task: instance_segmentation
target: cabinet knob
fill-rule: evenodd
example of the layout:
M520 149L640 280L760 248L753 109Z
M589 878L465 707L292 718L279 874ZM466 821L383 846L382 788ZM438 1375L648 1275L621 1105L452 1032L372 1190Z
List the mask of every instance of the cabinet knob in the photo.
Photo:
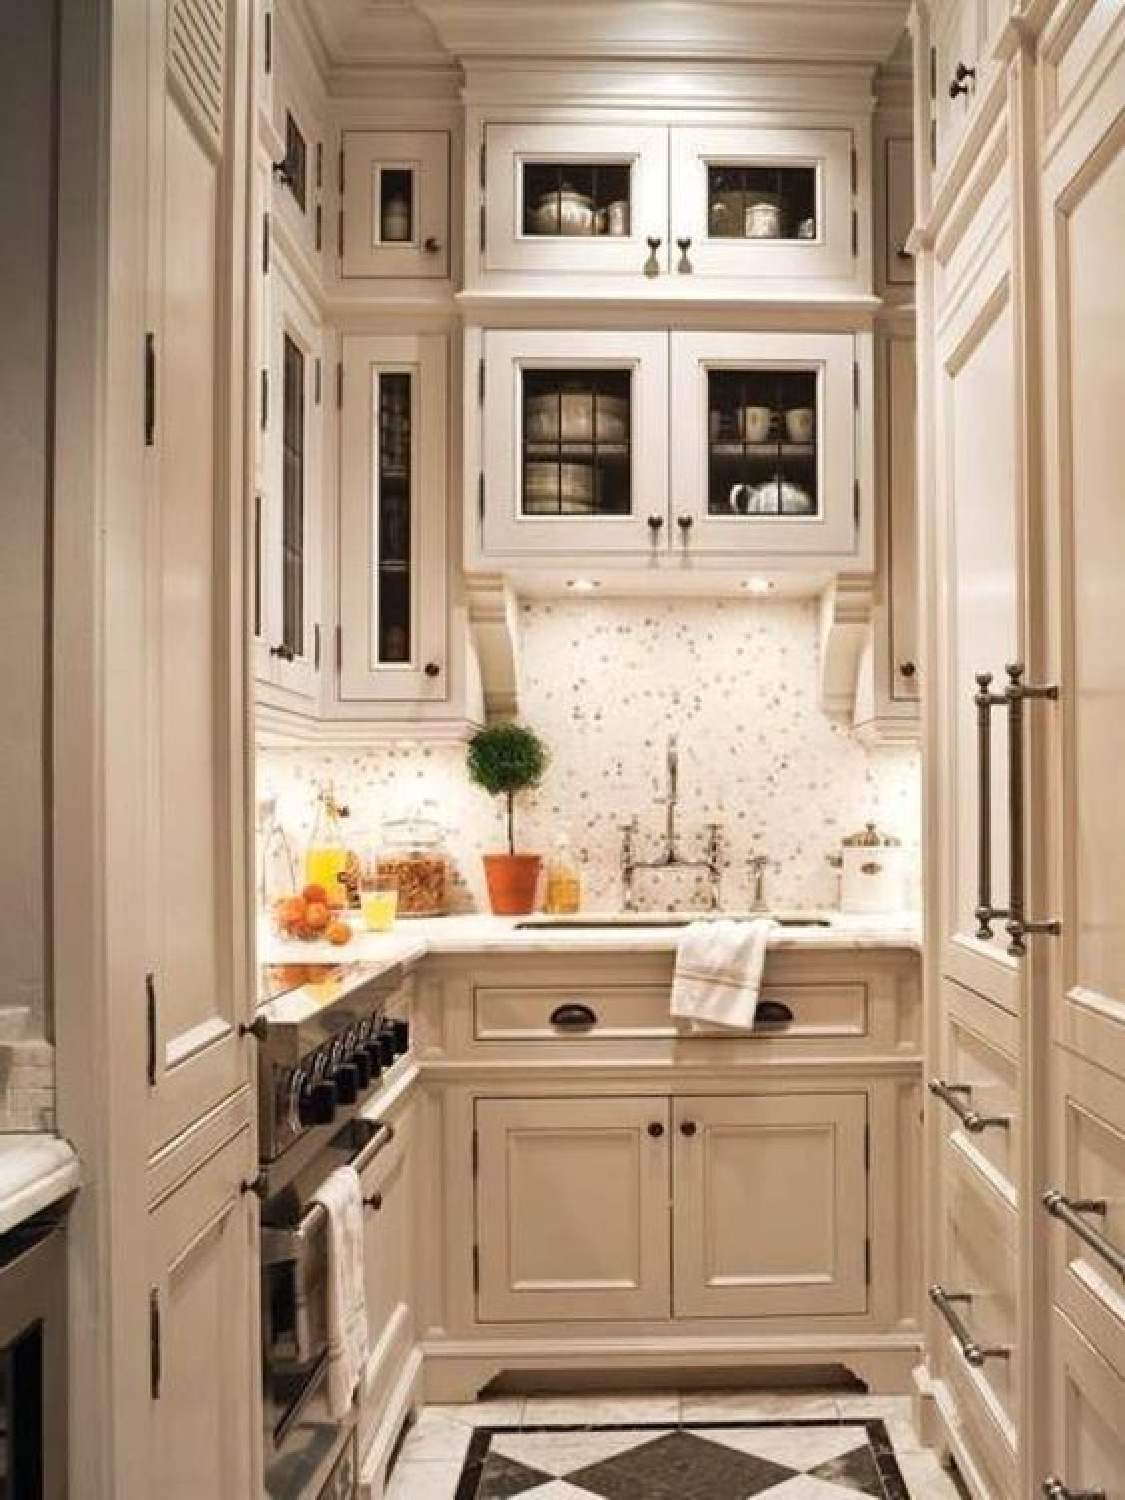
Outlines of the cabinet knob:
M425 239L423 243L423 249L426 254L433 255L439 253L442 247L440 240L435 237L431 236Z
M657 254L663 242L660 236L648 236L646 241L649 251L649 255L642 269L646 277L653 278L659 276L661 269Z
M911 660L903 661L899 666L899 671L901 676L908 679L914 678L917 674L917 667L915 662Z
M693 1121L683 1121L680 1127L681 1134L685 1137L689 1138L694 1137L697 1133L697 1124Z
M694 518L688 514L683 514L677 517L677 525L680 532L681 542L686 546L694 523Z
M651 514L646 521L653 541L655 542L659 536L665 524L664 517L657 514Z
M675 241L680 252L680 259L677 266L678 274L691 274L693 270L689 255L692 244L692 237L680 237Z
M370 1210L377 1212L383 1207L383 1196L381 1192L377 1190L363 1199L364 1206Z
M291 648L284 644L281 644L270 647L270 653L271 657L277 658L291 663L295 658L295 654Z
M953 78L949 86L949 97L955 100L958 96L971 94L975 89L976 68L959 61L954 72Z
M665 1127L660 1121L653 1121L647 1127L648 1133L652 1138L657 1139L662 1137L665 1132Z
M425 676L432 679L438 677L441 671L440 665L435 662L427 662L424 668L424 672Z

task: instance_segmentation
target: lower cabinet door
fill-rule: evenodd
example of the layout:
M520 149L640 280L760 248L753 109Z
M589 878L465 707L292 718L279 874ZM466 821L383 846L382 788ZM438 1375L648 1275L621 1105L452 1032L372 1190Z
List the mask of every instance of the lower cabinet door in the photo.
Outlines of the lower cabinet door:
M414 1108L410 1105L393 1120L394 1135L385 1149L379 1152L361 1180L364 1205L365 1284L370 1352L365 1378L361 1384L360 1449L361 1457L416 1341L412 1298L416 1244L414 1232L416 1177L413 1158Z
M478 1161L477 1203L478 1317L484 1322L596 1319L605 1320L667 1318L670 1310L670 1254L668 1102L665 1098L600 1098L485 1099L477 1101Z
M674 1171L675 1315L682 1317L771 1317L855 1313L867 1308L868 1189L865 1150L867 1099L865 1093L679 1098L674 1103Z
M1043 1492L1048 1495L1123 1500L1125 1486L1125 1381L1075 1329L1057 1307L1052 1314L1051 1385L1051 1460L1054 1473L1045 1477ZM1052 1479L1059 1487L1047 1488Z
M255 1172L251 1133L247 1128L151 1210L149 1221L150 1417L145 1494L167 1500L243 1500L255 1492L252 1473L258 1410L254 1297L256 1215L253 1195L240 1188Z

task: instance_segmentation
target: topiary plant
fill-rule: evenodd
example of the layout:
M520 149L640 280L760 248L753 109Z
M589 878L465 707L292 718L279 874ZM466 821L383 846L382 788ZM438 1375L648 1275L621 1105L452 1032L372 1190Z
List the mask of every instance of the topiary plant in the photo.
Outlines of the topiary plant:
M539 784L549 759L545 745L534 731L517 723L504 722L490 726L478 732L469 743L467 753L467 769L471 780L491 795L505 797L509 854L515 854L514 821L515 795Z

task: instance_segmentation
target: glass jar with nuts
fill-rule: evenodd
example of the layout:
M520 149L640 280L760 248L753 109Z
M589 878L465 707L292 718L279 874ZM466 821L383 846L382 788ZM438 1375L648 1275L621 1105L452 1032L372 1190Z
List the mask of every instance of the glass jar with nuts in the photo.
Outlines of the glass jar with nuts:
M398 892L398 914L400 918L442 916L448 911L449 862L444 849L444 834L440 825L432 819L420 815L386 822L383 828L383 845L374 861L376 875L382 881L393 882Z

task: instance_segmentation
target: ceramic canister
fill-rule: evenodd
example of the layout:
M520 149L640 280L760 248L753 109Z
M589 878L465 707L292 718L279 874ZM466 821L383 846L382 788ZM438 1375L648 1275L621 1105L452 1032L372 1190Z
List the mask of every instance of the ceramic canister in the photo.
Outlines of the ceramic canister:
M843 839L841 849L841 911L855 913L879 913L901 911L907 904L906 878L907 874L906 852L899 840L878 830L874 823L868 823L864 829Z

